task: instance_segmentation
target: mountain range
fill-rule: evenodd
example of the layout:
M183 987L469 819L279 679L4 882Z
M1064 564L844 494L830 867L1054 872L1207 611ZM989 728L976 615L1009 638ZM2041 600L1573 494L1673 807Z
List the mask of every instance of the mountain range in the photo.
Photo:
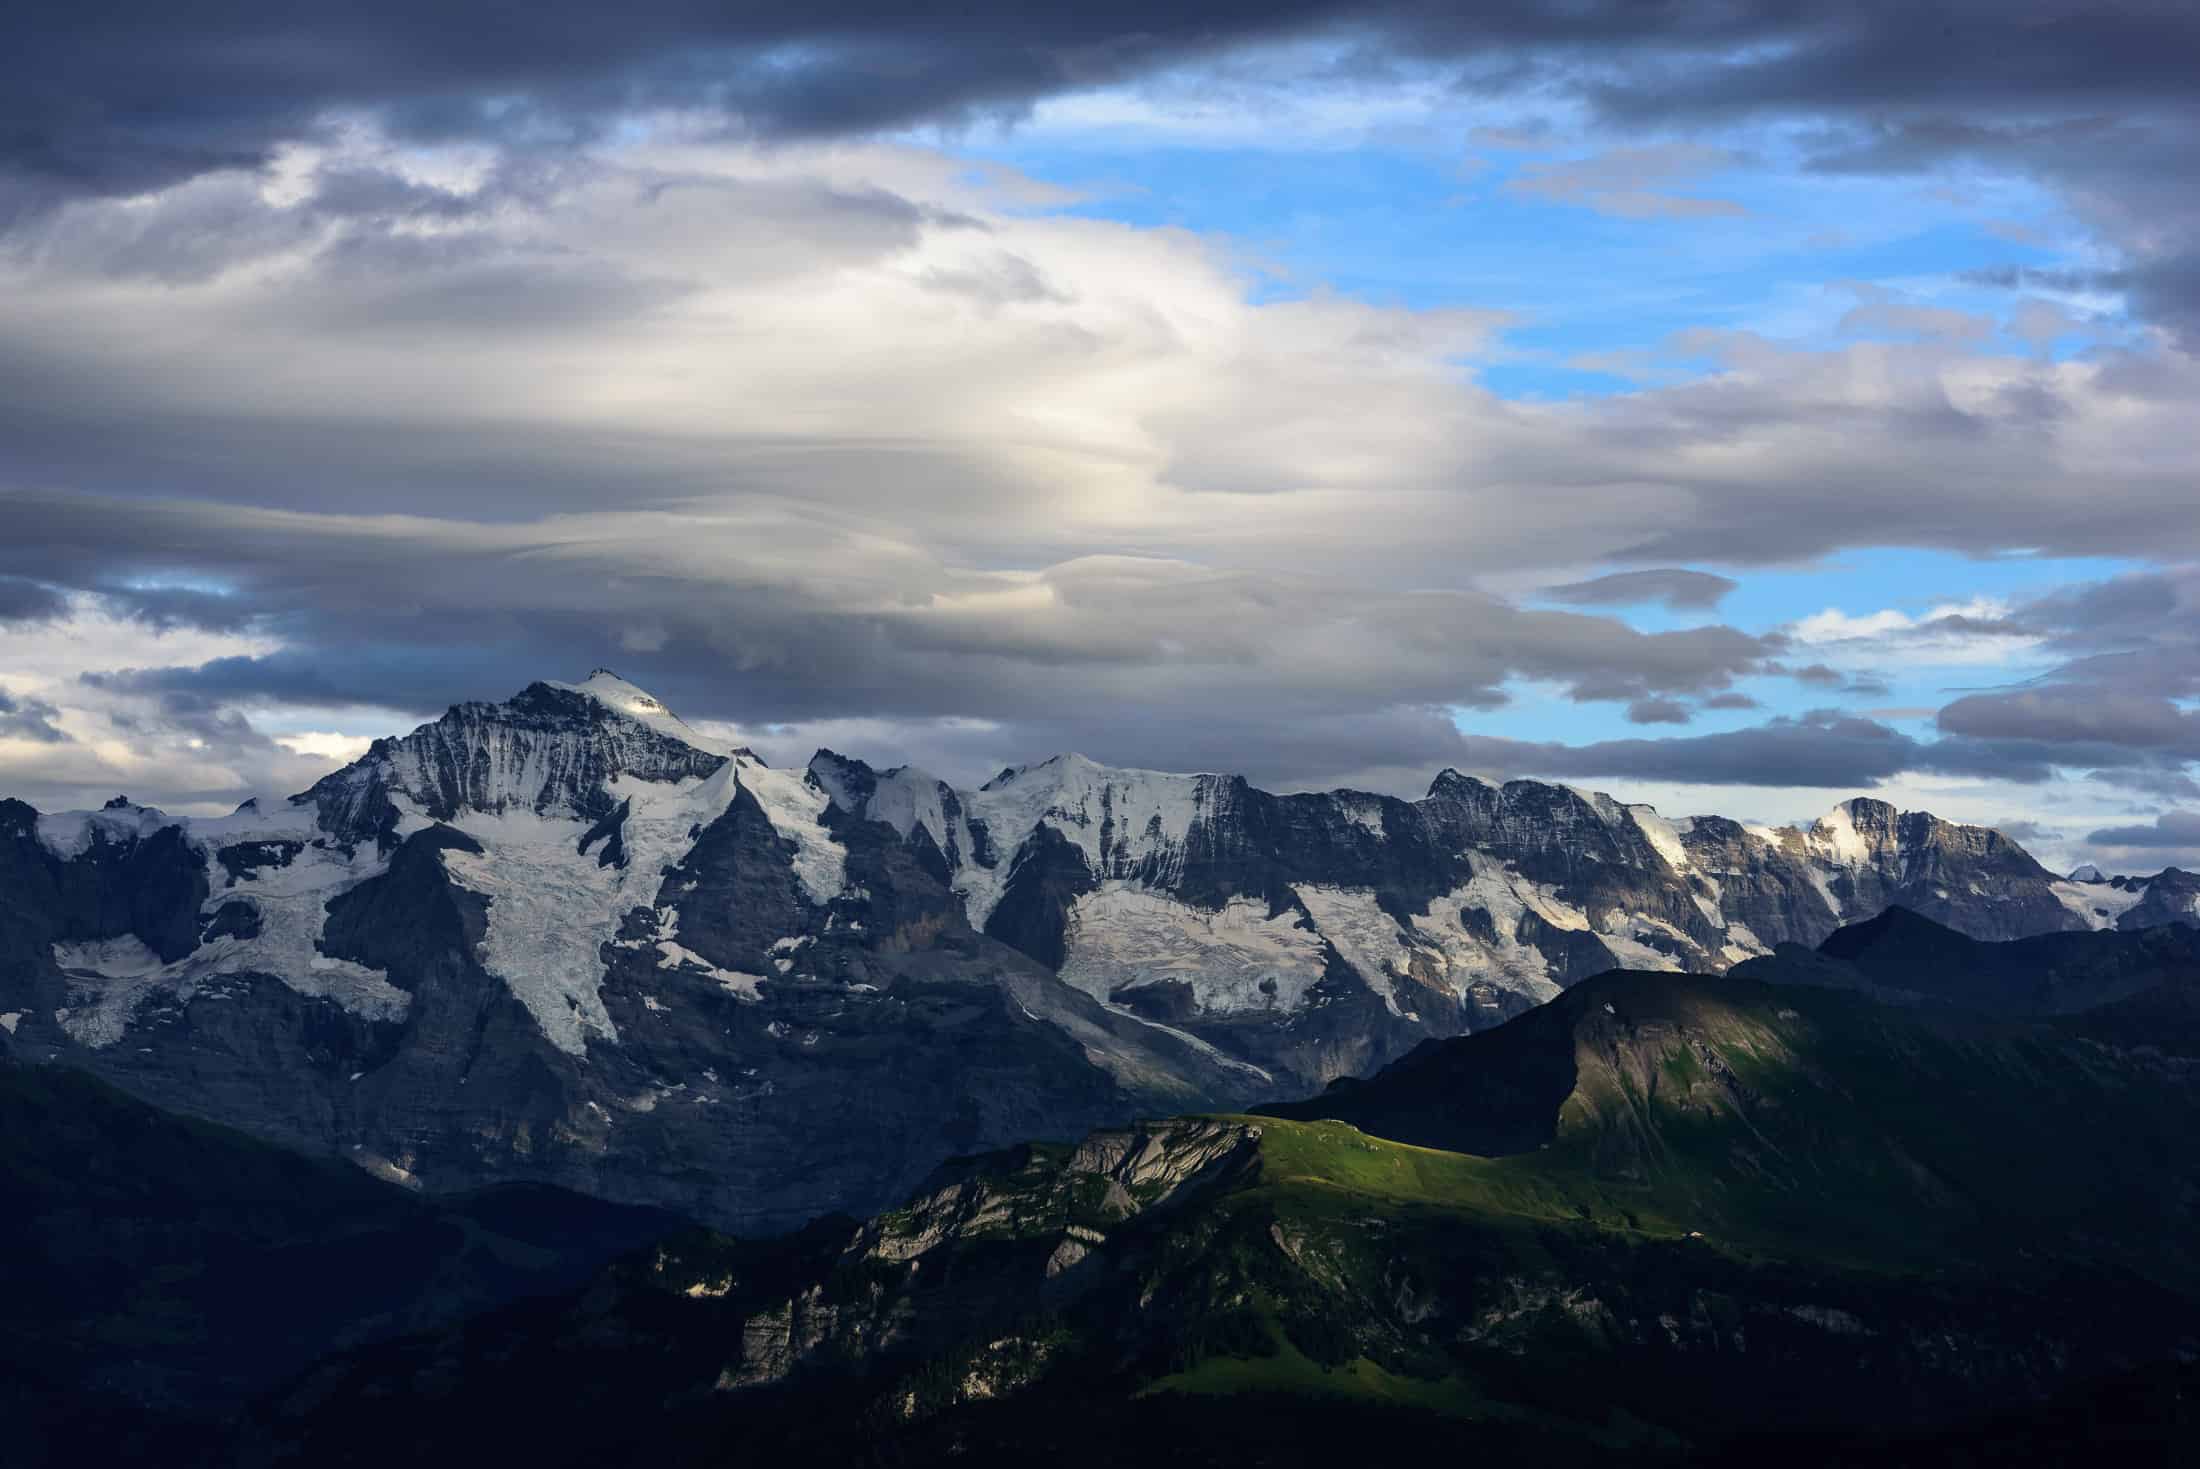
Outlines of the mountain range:
M693 729L645 691L601 670L580 683L535 683L504 703L466 703L289 798L257 798L222 818L173 818L119 798L98 812L47 813L0 801L0 1041L18 1058L78 1065L138 1097L315 1152L339 1151L387 1179L440 1192L518 1180L555 1184L752 1233L893 1204L948 1156L1167 1113L1240 1109L1374 1071L1424 1042L1489 1029L1608 969L1716 974L1900 906L1978 940L2139 928L2200 913L2200 882L2174 870L2151 879L2056 878L2005 836L1859 798L1801 829L1679 818L1562 786L1441 773L1418 802L1352 791L1273 795L1237 777L1110 769L1073 754L1006 770L975 790L822 751L795 772Z

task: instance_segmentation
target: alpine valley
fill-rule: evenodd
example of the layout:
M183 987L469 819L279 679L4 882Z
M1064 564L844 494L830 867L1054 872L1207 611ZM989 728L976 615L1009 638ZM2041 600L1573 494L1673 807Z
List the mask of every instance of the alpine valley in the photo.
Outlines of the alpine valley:
M1072 754L1004 771L975 791L820 751L804 771L784 771L697 732L643 690L601 670L579 683L536 682L505 703L464 704L289 798L262 797L219 819L174 818L119 798L100 811L46 814L0 801L0 1039L16 1058L81 1067L133 1096L314 1153L343 1153L382 1177L437 1193L516 1181L552 1184L753 1235L897 1204L947 1157L1166 1114L1241 1109L1374 1072L1425 1041L1489 1029L1608 969L1716 975L1898 906L1978 941L2149 927L2200 913L2200 882L2173 869L2150 880L2055 877L2004 836L1860 798L1797 830L1678 818L1557 785L1440 774L1418 802L1349 791L1275 795L1233 777L1112 769Z

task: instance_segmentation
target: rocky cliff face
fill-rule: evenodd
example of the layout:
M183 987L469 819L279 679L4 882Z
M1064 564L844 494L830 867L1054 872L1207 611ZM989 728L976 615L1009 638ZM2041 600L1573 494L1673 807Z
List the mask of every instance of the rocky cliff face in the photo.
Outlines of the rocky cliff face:
M580 684L535 684L504 704L466 704L287 800L262 799L220 819L179 820L120 800L101 812L48 815L0 802L0 1039L22 1057L81 1064L148 1098L305 1146L342 1149L389 1176L439 1188L530 1177L756 1229L889 1202L949 1154L1151 1114L1291 1095L1381 1065L1424 1039L1487 1028L1613 966L1712 971L1899 900L1981 937L2133 921L2138 898L2104 919L2089 886L2056 882L1999 835L1855 800L1805 831L1754 831L1713 817L1681 822L1564 787L1442 774L1419 802L1349 792L1273 795L1234 777L1114 770L1073 755L1005 771L977 791L820 752L804 772L783 771L699 733L635 686L601 671Z
M2058 881L2008 838L1862 798L1841 804L1807 829L1750 828L1715 816L1667 820L1650 808L1529 780L1496 785L1446 770L1418 802L1347 791L1277 796L1232 777L1111 770L1074 755L1006 771L979 790L958 792L910 768L883 771L822 751L810 771L840 810L886 826L941 873L974 925L1047 966L1070 985L1115 1008L1182 1030L1277 1076L1309 1085L1374 1068L1423 1038L1487 1028L1614 966L1713 973L1786 942L1817 944L1841 925L1901 903L1975 937L1992 939L2108 925L2076 884Z

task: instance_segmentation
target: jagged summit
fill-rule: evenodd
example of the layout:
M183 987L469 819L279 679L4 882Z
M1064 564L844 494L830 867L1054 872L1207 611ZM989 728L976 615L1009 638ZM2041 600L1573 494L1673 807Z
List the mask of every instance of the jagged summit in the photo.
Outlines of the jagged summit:
M319 810L323 827L349 841L372 839L386 844L422 823L453 820L465 811L496 815L518 812L599 821L611 816L627 797L622 781L656 785L708 778L731 758L731 749L694 731L648 692L601 670L580 684L537 681L503 703L464 702L405 736L377 741L362 758L318 782L301 797Z
M1432 780L1426 792L1429 796L1439 795L1448 786L1459 785L1489 789L1491 783L1477 776L1464 773L1453 767L1445 767Z
M579 684L543 680L541 687L582 695L613 712L643 724L659 733L713 753L728 754L731 748L702 734L676 715L663 701L608 669L596 668Z
M2102 883L2108 880L2097 865L2088 862L2072 869L2066 876L2068 881L2089 884Z
M1191 781L1232 778L1212 772L1179 772L1130 767L1111 766L1078 752L1059 752L1043 760L1006 767L979 789L990 791L1039 776L1061 782L1104 780L1124 782L1141 781Z

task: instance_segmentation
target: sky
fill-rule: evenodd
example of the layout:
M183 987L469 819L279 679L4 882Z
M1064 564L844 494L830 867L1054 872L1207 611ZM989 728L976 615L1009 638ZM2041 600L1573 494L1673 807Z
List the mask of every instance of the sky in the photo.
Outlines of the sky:
M972 2L947 17L864 1L497 6L39 5L0 59L0 791L55 810L127 795L189 813L292 789L454 704L611 666L697 722L793 764L820 746L965 782L1069 748L1115 764L1238 772L1276 790L1346 785L1418 796L1439 769L1561 780L1682 813L1801 822L1858 793L2006 830L2053 865L2200 867L2200 9L2185 3L1524 0L1478 5L1182 1L1091 9Z

